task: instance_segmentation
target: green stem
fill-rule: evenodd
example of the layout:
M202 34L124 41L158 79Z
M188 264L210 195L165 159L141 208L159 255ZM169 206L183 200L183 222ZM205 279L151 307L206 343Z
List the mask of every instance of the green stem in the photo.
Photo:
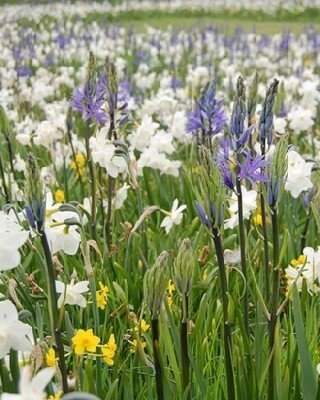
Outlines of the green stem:
M89 121L87 121L86 126L85 139L85 143L86 153L89 170L90 181L91 187L91 238L96 241L96 180L93 162L92 158L89 144L90 134L90 130Z
M10 203L11 199L11 198L8 187L7 187L5 179L5 175L4 168L1 157L0 158L0 172L2 183L2 185L5 197L6 203Z
M244 324L247 335L249 335L249 308L248 285L248 277L246 261L246 246L245 231L243 213L243 202L241 184L240 180L236 178L236 184L238 207L239 234L240 247L241 261L241 267L245 282L246 286L243 298L244 322Z
M309 227L310 219L310 214L308 209L307 212L306 219L302 234L301 238L301 242L300 249L301 255L303 252L303 250L306 246L306 239Z
M111 249L112 240L111 237L111 227L112 207L112 201L115 183L115 179L109 176L108 175L108 180L107 199L108 199L107 216L105 226L106 243L108 248L109 253Z
M160 359L159 342L159 320L157 319L152 319L151 321L152 333L153 346L154 362L155 370L156 384L156 388L157 396L158 400L164 400L163 381L163 377L161 363Z
M12 349L10 351L10 370L14 386L15 390L15 392L18 392L19 383L20 379L20 374L19 365L18 352Z
M260 197L261 212L262 224L263 244L264 250L264 260L265 282L265 297L267 301L268 302L270 298L270 278L269 280L270 274L269 257L268 236L267 227L266 212L266 208L265 199L263 194L261 190ZM261 144L261 152L262 156L265 156L265 144L263 141Z
M69 143L71 148L73 160L74 161L77 173L77 178L80 183L82 199L85 197L85 193L84 186L81 176L81 172L79 166L76 161L76 155L72 140L71 131L68 130L67 133Z
M103 183L102 168L100 167L98 167L98 186L100 197L100 205L101 221L101 225L104 226L105 224L104 205L103 203L104 195L102 187L103 189Z
M182 303L183 314L182 318L180 335L181 345L181 352L182 372L182 376L183 392L185 393L189 385L190 380L189 373L189 366L190 364L188 352L188 296L184 295L183 294ZM183 397L186 399L190 399L190 390L188 390L187 397Z
M96 297L96 285L95 280L93 275L88 275L89 285L90 290L92 298L93 318L94 320L95 332L100 338L100 323L99 312ZM101 358L98 357L96 361L96 375L97 395L102 398L102 362Z
M17 180L16 173L14 167L14 162L13 164L14 156L14 152L13 150L11 141L7 134L6 136L5 134L5 138L7 143L9 158L11 172L14 179L15 180Z
M269 371L268 392L269 400L275 400L275 368L276 358L274 353L275 335L277 319L277 314L279 294L279 278L280 278L278 266L279 266L279 232L277 212L276 208L272 206L272 221L273 243L273 291L271 301L270 315L269 328L269 347L270 355L273 351L273 355L270 364Z
M225 363L227 382L228 400L234 400L235 398L234 373L233 374L232 355L233 352L232 347L232 335L231 328L228 321L228 286L226 273L224 259L223 248L221 240L220 232L216 228L212 228L212 233L215 246L218 263L219 272L221 285L221 291L223 314L223 331L225 354Z
M47 238L44 230L40 229L39 232L41 240L42 247L44 251L47 268L48 275L48 279L49 297L50 298L49 305L51 308L54 335L59 358L59 365L61 373L62 379L62 384L64 393L68 392L67 374L67 370L65 360L64 349L60 325L60 314L58 309L57 300L57 295L55 283L55 274L54 267L50 250Z
M5 360L2 357L0 360L0 370L1 386L2 392L11 393L12 393L14 389L14 385L10 377L10 374L6 366Z
M143 240L144 248L144 256L147 260L148 258L148 243L146 231L146 224L144 220L141 225L142 236ZM137 197L138 203L139 215L141 216L143 212L143 205L140 187L137 187L136 190Z

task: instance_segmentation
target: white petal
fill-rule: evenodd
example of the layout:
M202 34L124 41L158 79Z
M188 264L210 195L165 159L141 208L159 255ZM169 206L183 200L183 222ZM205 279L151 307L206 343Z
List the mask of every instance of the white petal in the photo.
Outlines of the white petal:
M77 297L77 301L76 305L77 303L81 308L85 308L87 304L86 301L86 300L83 295L79 294Z
M3 270L8 270L17 267L19 264L21 259L20 254L18 250L13 248L4 248L1 243L0 248L0 271Z
M88 288L89 282L90 281L81 281L74 285L73 290L78 293L84 293L89 291L89 286Z
M32 379L31 383L31 387L34 388L39 391L40 390L44 390L45 388L49 383L53 377L55 373L55 368L46 368L37 373L37 375Z
M56 280L55 283L57 293L64 293L65 291L65 284L63 282Z
M8 320L9 321L18 321L18 313L15 306L14 305L10 300L0 301L0 321L4 319Z
M23 400L23 399L22 395L16 394L3 393L1 396L1 400Z

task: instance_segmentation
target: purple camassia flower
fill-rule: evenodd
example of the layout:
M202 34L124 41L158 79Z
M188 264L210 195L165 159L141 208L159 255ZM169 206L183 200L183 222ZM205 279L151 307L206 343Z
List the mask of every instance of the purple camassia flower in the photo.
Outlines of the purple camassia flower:
M282 105L278 116L282 118L286 118L288 114L288 110L283 103Z
M123 92L125 96L126 95L129 96L133 90L132 83L127 79L125 79L119 83L119 89L120 93Z
M195 207L198 215L201 221L205 226L210 227L211 225L211 223L202 206L197 200L195 203Z
M182 83L180 79L176 77L172 77L171 82L171 87L172 89L176 89L182 86Z
M76 89L74 90L71 102L71 107L83 114L83 120L87 121L92 118L101 124L105 124L107 122L107 118L105 113L102 109L104 102L104 95L106 90L106 86L105 79L100 78L96 87L96 91L92 90L92 85L87 82L82 90L80 89Z
M216 98L215 82L213 79L209 84L204 90L199 100L196 104L196 107L189 113L187 121L187 132L196 135L201 131L202 135L203 135L202 140L205 137L211 137L217 134L222 131L225 123L226 119L225 113L223 107L223 100L218 101Z
M56 42L61 49L65 49L65 47L69 45L71 41L71 38L66 36L63 36L62 34L58 34L60 35L56 38Z
M220 146L221 146L220 150L216 157L215 161L218 166L219 167L224 185L232 190L233 190L234 186L234 182L232 174L230 167L230 159L229 154L231 142L229 137L223 137L220 142Z
M243 179L247 179L251 184L251 185L255 186L256 182L258 181L266 183L269 182L269 178L261 171L261 168L265 168L266 164L265 158L263 156L259 156L253 157L249 150L246 155L246 159L243 164L238 163L240 170L237 176L239 180Z
M30 77L32 74L31 68L30 67L26 67L18 66L17 68L16 66L16 71L18 76L21 77Z
M283 36L281 40L279 48L280 52L286 53L288 52L291 39L291 36L289 32L284 32Z

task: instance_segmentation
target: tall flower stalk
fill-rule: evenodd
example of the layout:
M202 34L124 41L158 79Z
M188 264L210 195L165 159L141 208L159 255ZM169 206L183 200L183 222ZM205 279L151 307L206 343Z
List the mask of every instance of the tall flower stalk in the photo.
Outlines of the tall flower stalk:
M153 347L154 363L156 382L156 391L158 400L164 400L163 374L163 370L161 357L160 344L159 319L160 310L165 296L168 280L168 253L165 251L160 254L155 263L151 268L146 271L144 278L144 294L145 300L150 310L151 314L152 341Z
M245 91L246 91L243 78L240 75L237 82L237 90L234 102L231 120L230 128L234 144L236 155L237 167L236 190L238 206L239 235L239 239L241 258L241 265L242 271L246 284L243 299L244 323L247 334L249 333L249 307L248 284L248 276L246 258L246 248L245 229L243 213L243 201L241 183L238 175L241 171L241 167L240 167L242 156L240 149L246 143L251 131L249 129L245 130L245 122L247 114L246 105L246 98Z
M279 81L276 79L274 79L267 91L261 114L259 123L261 155L265 158L266 150L266 144L270 145L272 142L272 134L273 114L273 109L278 89ZM265 286L265 298L268 300L270 297L270 283L269 278L270 274L269 259L269 255L268 236L267 225L266 210L265 197L262 189L260 192L260 202L261 212L264 255Z
M182 301L182 316L180 336L181 350L182 380L184 394L188 389L187 399L190 398L190 392L189 388L190 380L189 372L190 368L190 363L188 351L188 321L189 297L191 292L194 270L194 263L191 243L189 239L184 239L180 245L177 257L174 262L173 279L176 289L180 296Z
M106 96L108 108L109 120L110 125L109 126L108 139L111 141L114 137L115 141L117 139L115 115L117 107L118 89L118 82L116 68L114 64L108 58L105 65L106 83ZM115 179L109 175L108 178L107 197L108 203L107 210L107 214L105 224L105 231L107 246L110 252L111 246L111 228L112 206L112 199L114 194L115 186Z
M235 400L235 388L233 366L233 357L232 332L228 314L229 304L229 300L228 296L229 292L227 275L224 258L223 245L221 236L224 219L224 208L223 204L225 195L224 185L219 168L213 162L211 153L203 145L200 149L200 160L201 184L198 195L198 200L195 205L198 215L203 224L207 227L213 239L216 252L220 280L223 316L223 334L225 358L225 365L227 384L228 400Z
M286 158L288 143L287 137L283 137L278 144L273 157L271 166L269 169L270 181L267 187L267 200L271 211L272 227L273 255L272 286L272 291L270 301L269 337L269 349L271 357L269 370L268 391L269 400L275 400L275 370L276 366L275 341L275 337L277 321L277 314L279 299L279 292L280 272L279 268L280 246L280 242L278 216L278 206L281 195L283 191L286 173L287 171L287 156Z
M27 177L26 188L27 204L25 209L27 217L31 225L39 234L45 258L46 264L48 291L48 298L52 329L59 358L59 365L61 374L63 390L66 394L68 392L67 373L64 351L63 338L62 340L60 315L57 302L58 298L55 283L55 272L50 249L44 226L45 222L45 197L44 190L37 163L33 156L29 154L27 166Z
M91 135L91 122L95 121L101 124L105 123L106 119L104 111L102 110L103 102L104 88L101 82L97 82L96 59L93 53L90 51L87 72L86 82L83 90L76 89L73 94L71 105L74 109L82 113L85 121L85 144L86 154L89 170L89 175L91 190L91 204L90 229L91 237L94 241L96 238L96 204L97 200L96 195L96 178L94 164L92 158L89 142Z

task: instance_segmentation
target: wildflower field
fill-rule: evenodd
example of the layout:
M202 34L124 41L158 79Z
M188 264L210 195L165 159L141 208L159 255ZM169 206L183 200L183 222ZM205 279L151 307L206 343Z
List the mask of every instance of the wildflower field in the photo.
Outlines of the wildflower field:
M320 0L282 1L256 1L210 0L129 1L10 3L0 6L0 400L152 400L320 400L320 394L320 82Z

